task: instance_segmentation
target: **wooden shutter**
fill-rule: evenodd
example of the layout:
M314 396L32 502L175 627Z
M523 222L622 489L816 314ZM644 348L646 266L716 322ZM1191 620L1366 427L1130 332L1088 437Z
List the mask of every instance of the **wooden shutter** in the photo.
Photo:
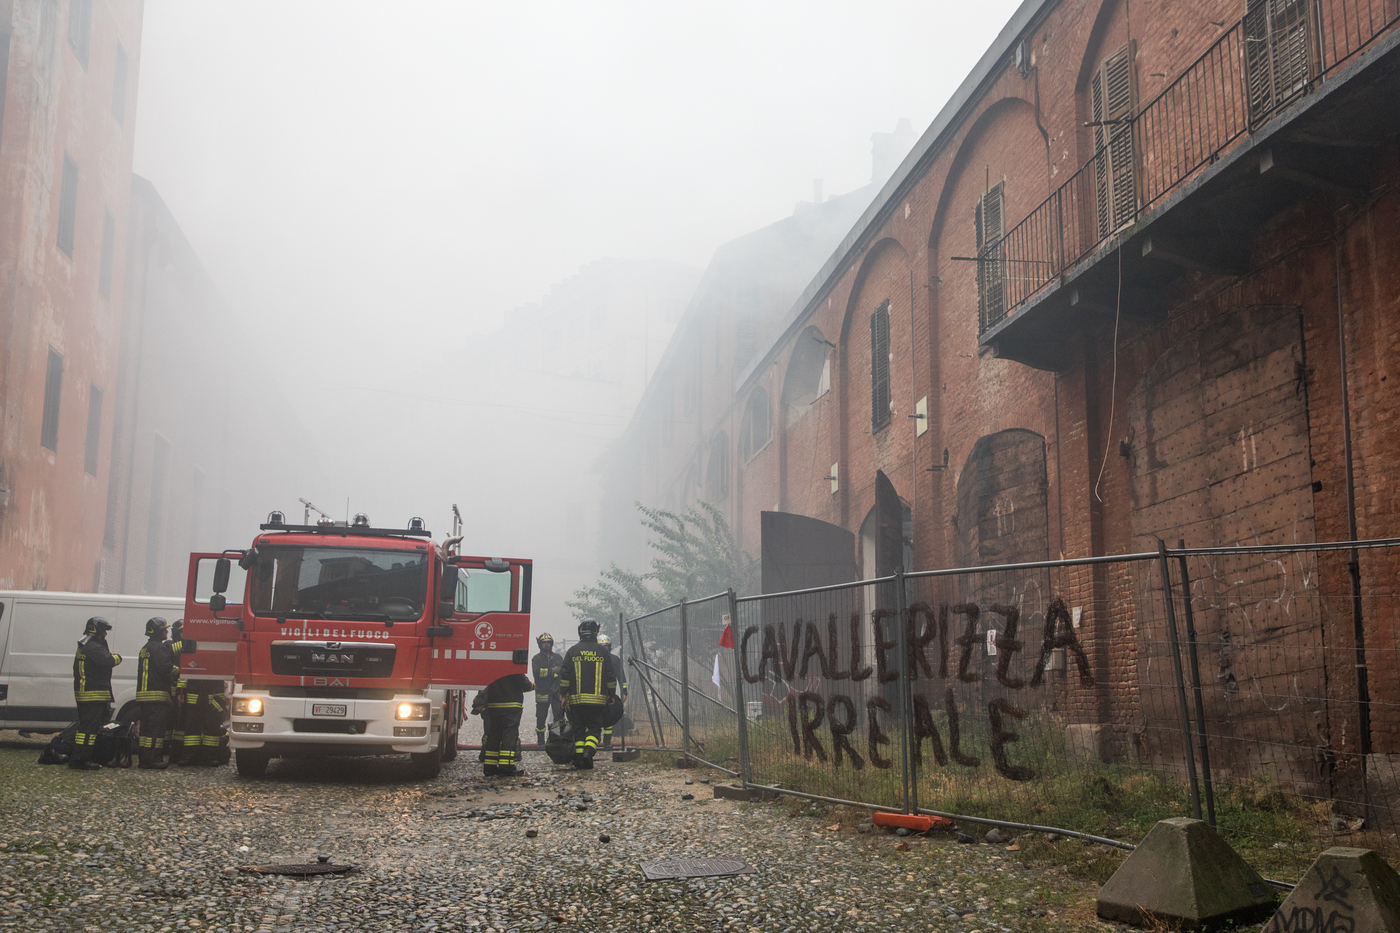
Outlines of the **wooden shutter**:
M1004 182L1000 182L980 197L976 210L978 299L980 332L984 332L1005 315L1005 265L1003 261L1002 239L1004 235Z
M1137 201L1133 124L1136 102L1135 75L1133 65L1135 44L1130 41L1103 61L1092 82L1091 97L1095 152L1096 207L1098 236L1101 240L1135 218Z
M1246 75L1251 126L1264 122L1276 109L1304 89L1310 77L1312 25L1306 0L1250 0L1244 21Z
M870 323L871 333L872 420L872 433L887 425L890 420L890 369L889 304L888 299L878 307L871 317Z

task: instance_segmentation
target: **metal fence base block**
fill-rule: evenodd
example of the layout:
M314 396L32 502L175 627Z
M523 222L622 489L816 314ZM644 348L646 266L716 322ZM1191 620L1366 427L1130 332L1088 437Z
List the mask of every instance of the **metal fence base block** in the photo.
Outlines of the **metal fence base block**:
M1334 846L1324 851L1310 867L1264 929L1264 933L1280 933L1284 931L1329 930L1375 931L1379 933L1400 933L1400 877L1378 853L1368 849Z
M1204 821L1187 818L1177 818L1160 821L1098 893L1097 912L1100 918L1142 926L1164 922L1192 929L1217 927L1231 920L1240 923L1261 921L1272 914L1277 898L1273 888Z
M726 799L744 801L748 801L752 798L759 796L759 792L745 787L738 783L730 782L713 784L713 795L715 799Z
M612 762L628 762L640 760L640 749L634 748L630 748L622 751L616 751L612 753Z

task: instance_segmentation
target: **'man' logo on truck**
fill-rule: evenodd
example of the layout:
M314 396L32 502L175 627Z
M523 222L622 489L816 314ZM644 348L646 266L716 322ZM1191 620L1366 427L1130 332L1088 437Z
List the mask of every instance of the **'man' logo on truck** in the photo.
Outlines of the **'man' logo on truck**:
M354 656L349 654L319 653L313 652L310 659L314 663L337 664L349 664L354 663Z

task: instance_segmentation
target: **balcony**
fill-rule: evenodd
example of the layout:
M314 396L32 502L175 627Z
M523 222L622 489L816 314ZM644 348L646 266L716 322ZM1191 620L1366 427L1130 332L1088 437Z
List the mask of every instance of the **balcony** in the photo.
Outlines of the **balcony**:
M1400 120L1400 0L1251 0L1248 12L1160 94L1133 112L1098 125L1095 155L1032 212L979 254L983 269L1002 279L996 306L982 316L979 339L999 356L1043 370L1062 371L1073 365L1076 336L1103 315L1163 320L1169 285L1186 270L1227 275L1245 275L1254 238L1267 220L1320 189L1345 199L1361 199L1377 152L1395 139Z

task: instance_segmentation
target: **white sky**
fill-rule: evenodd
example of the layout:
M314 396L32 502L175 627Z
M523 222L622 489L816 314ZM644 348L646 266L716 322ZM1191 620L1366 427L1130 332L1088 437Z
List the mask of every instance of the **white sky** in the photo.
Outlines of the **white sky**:
M134 169L155 184L232 307L263 350L321 454L321 478L296 492L338 515L345 504L391 526L417 513L444 534L450 502L513 495L501 482L532 488L589 467L568 456L537 464L502 455L449 459L437 439L452 431L471 442L474 422L436 365L468 334L495 330L504 311L539 299L583 264L601 257L673 260L702 268L723 242L789 216L822 177L827 195L844 193L870 182L870 136L908 116L921 134L1011 15L1014 0L955 3L944 0L744 0L740 2L353 2L349 0L146 0ZM481 539L505 546L525 532L517 523L479 529ZM521 413L521 436L550 428ZM295 501L266 504L300 517Z
M448 326L492 330L505 310L537 299L585 262L603 256L670 259L702 267L720 243L786 216L822 177L828 194L846 192L870 180L869 137L907 115L920 134L1013 12L1012 0L893 2L628 2L544 3L146 0L134 169L156 185L228 299L284 360L420 360Z

